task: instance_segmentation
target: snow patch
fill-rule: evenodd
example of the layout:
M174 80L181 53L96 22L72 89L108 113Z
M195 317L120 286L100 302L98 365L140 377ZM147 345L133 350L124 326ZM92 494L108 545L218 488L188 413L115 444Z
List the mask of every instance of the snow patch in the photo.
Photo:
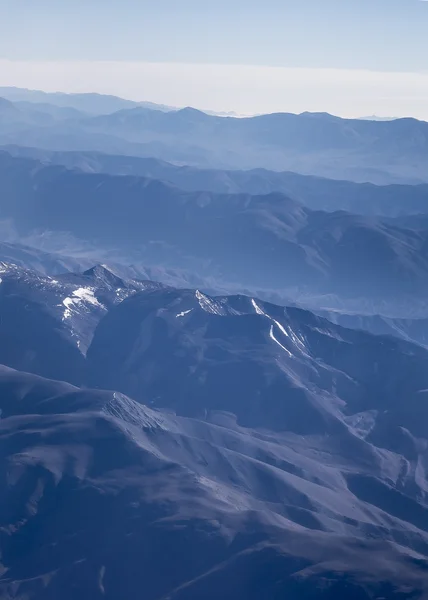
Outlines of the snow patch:
M264 312L257 303L254 299L251 299L251 302L257 314L260 315L264 316L270 319L272 318Z
M82 304L86 303L92 306L96 307L103 308L102 304L95 298L93 289L89 288L79 288L76 290L74 290L71 297L68 297L63 300L63 304L65 307L64 315L63 316L63 320L70 318L74 309L78 309Z
M201 308L206 312L217 315L224 316L224 309L222 310L218 303L204 294L197 290L196 290L195 294Z
M191 310L184 311L176 315L176 319L177 318L183 317L192 312L193 309L189 309Z
M287 329L278 321L274 319L262 309L258 303L254 299L250 299L255 311L259 315L264 316L270 320L279 330L285 337L289 339L300 353L306 356L309 356L304 342L288 325ZM270 337L278 344L291 356L292 356L291 352L284 347L277 339L274 335L274 326L272 325L270 332Z
M292 353L280 343L277 339L274 334L274 327L275 326L271 325L270 332L270 338L278 345L288 354L290 358L292 357Z

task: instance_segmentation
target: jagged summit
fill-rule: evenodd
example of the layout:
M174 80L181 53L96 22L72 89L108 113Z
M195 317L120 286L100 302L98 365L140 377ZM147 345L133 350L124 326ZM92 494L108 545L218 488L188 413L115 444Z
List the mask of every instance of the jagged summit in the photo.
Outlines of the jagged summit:
M113 271L112 268L104 264L98 264L93 267L84 271L82 275L89 278L96 280L96 281L109 286L121 288L126 286L126 282Z

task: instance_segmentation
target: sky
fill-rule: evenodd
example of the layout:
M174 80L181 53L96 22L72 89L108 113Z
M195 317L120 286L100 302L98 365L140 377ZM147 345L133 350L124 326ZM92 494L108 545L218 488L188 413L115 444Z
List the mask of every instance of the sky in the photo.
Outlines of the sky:
M428 2L420 0L64 0L0 0L0 84L68 92L94 91L177 106L188 106L247 114L282 111L325 111L346 116L412 116L428 119Z

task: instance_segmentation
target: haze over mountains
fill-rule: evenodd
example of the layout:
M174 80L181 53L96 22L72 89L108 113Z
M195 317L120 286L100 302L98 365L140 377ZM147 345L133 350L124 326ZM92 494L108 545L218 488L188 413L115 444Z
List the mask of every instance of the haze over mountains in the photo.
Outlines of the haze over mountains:
M16 157L34 158L46 164L57 164L91 173L103 173L115 175L129 175L166 181L184 190L191 191L208 191L218 193L244 193L261 195L279 191L312 209L329 211L346 210L354 213L390 217L425 213L427 209L428 195L428 184L423 184L410 186L401 184L380 186L368 183L362 184L310 176L304 176L290 172L276 172L263 169L255 169L247 171L233 170L203 169L186 166L179 166L156 159L132 157L85 151L66 152L58 152L18 146L4 146L0 149Z
M168 184L145 178L82 173L59 166L45 166L36 161L2 154L0 158L0 178L1 206L3 218L11 221L21 237L27 238L44 231L67 232L81 242L105 249L131 263L136 261L196 272L223 285L229 282L246 289L266 289L289 294L296 288L306 293L341 294L344 298L357 295L371 299L391 299L391 305L409 295L416 299L426 294L428 282L428 226L424 219L412 227L395 220L354 215L341 211L330 213L310 210L287 196L276 193L265 195L233 194L216 194L209 192L184 192Z
M15 104L9 100L2 100L0 108L0 143L39 147L51 150L86 150L154 158L201 167L243 169L264 168L276 171L290 170L305 174L378 183L419 183L427 181L426 169L428 162L428 123L411 119L384 121L345 120L324 113L282 114L264 115L242 119L210 115L191 108L169 111L138 105L130 109L124 100L94 95L80 96L53 95L54 108L46 112L47 101L39 107L40 94L23 94L27 99L24 105ZM69 115L67 111L59 121L58 104L73 108L90 105L93 111L99 102L98 113L104 113L115 107L111 114ZM117 109L124 101L126 108ZM17 97L12 89L11 97Z
M376 122L343 120L326 114L268 115L245 119L213 116L193 109L176 110L94 94L48 94L12 88L0 92L0 189L0 600L114 600L132 598L148 600L383 600L428 600L428 165L427 124L411 119Z
M41 91L12 87L0 87L0 96L20 106L29 106L29 104L36 104L37 109L41 106L50 107L50 111L55 109L53 107L69 108L84 114L93 115L109 114L119 110L133 108L141 106L158 110L172 110L172 107L148 102L136 102L114 96L92 93L71 94L57 93L49 93Z

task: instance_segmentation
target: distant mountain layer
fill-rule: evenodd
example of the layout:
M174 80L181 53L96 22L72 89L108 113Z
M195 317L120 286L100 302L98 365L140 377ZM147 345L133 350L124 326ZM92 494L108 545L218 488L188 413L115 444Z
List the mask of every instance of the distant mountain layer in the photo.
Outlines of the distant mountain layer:
M0 367L0 475L2 479L0 514L2 537L0 596L9 600L102 599L143 596L146 600L171 599L284 600L407 599L428 597L427 408L427 350L396 339L345 329L307 311L282 307L244 296L213 297L196 290L180 290L154 285L133 289L104 267L54 280L23 272L14 274L5 267L1 312L8 331L23 341L37 373L47 352L56 352L50 368L70 368L68 376L81 375L84 389ZM73 338L76 352L83 332L89 333L95 318L95 329L79 371L69 361ZM3 362L12 356L13 349L2 334L0 341ZM113 300L119 289L127 291L121 299ZM56 346L50 345L53 332L58 336Z
M174 111L156 110L142 106L122 107L110 114L59 116L58 110L47 115L46 107L50 102L50 98L36 96L43 107L37 110L37 105L27 102L14 104L5 99L0 105L0 144L12 144L64 151L68 150L103 151L108 153L157 158L180 164L223 169L246 169L263 168L278 171L289 171L361 182L370 181L374 183L421 183L427 181L428 147L428 123L409 118L387 121L346 120L326 114L304 113L300 115L282 113L245 118L222 117L211 115L189 108ZM59 104L87 112L86 102Z
M428 215L428 185L395 185L379 186L367 183L363 184L302 175L289 172L277 172L260 169L245 171L230 171L179 166L152 158L143 158L111 155L93 152L59 152L15 146L7 146L3 149L14 156L34 158L47 163L58 164L92 173L141 176L169 182L184 190L193 191L208 191L218 193L243 193L259 195L280 192L302 203L312 209L329 211L346 210L357 214L386 216L391 217L424 213Z
M80 271L90 268L94 263L93 259L83 257L75 258L55 253L44 252L35 248L15 243L5 242L0 242L0 262L5 263L12 264L25 269L30 269L35 271L39 274L54 275L71 271Z
M378 335L386 335L399 337L406 340L418 343L428 348L428 319L393 318L376 315L371 315L351 314L343 312L322 310L317 312L332 322L336 323L344 327L355 329L366 330Z
M79 93L69 94L57 92L53 93L14 87L0 87L0 96L14 102L20 103L24 102L39 105L49 105L53 107L67 108L94 115L110 114L116 111L141 106L147 108L159 110L173 110L165 105L156 104L148 102L136 102L111 95L107 95L94 93Z
M361 296L397 301L405 295L424 296L428 289L428 229L425 220L406 227L398 220L384 221L378 218L357 216L344 212L329 213L311 210L281 194L254 196L247 194L224 195L207 192L186 192L158 181L142 178L81 173L58 166L46 166L34 160L11 157L5 153L0 156L0 206L3 216L14 222L19 234L25 237L36 231L68 232L77 238L96 244L101 248L116 249L132 263L136 257L148 263L197 271L201 277L211 277L213 281L228 282L250 289L292 290L297 289L311 293L339 293L344 296Z

